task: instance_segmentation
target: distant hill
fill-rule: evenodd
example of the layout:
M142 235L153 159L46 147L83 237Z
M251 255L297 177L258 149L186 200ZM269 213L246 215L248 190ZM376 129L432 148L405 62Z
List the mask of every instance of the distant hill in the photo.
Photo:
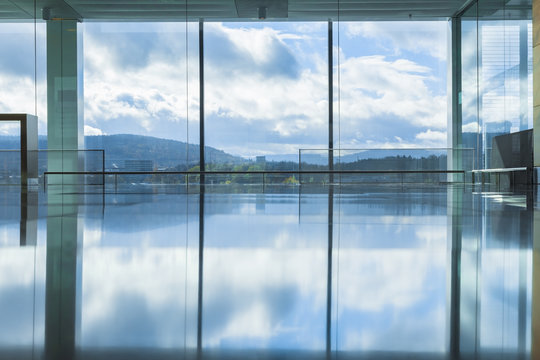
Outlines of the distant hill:
M199 145L195 144L188 145L184 142L140 135L119 134L115 135L85 136L86 149L104 149L106 157L105 169L109 170L116 169L122 170L130 166L138 171L149 168L163 170L167 169L184 170L188 169L199 164ZM441 151L394 149L354 151L343 151L342 156L338 156L340 152L336 149L334 155L335 164L341 163L344 169L376 169L382 167L408 168L403 157L411 157L415 159L435 157L446 163L446 151ZM224 152L213 147L205 146L205 159L207 164L223 165L220 170L227 170L237 165L248 167L256 163ZM298 154L266 155L264 169L298 169ZM302 163L311 166L326 168L328 163L327 151L304 151L302 155ZM19 139L15 136L0 136L0 149L19 149ZM47 136L39 136L39 149L47 149ZM88 164L94 164L96 156L88 156ZM418 166L411 163L410 166Z
M20 149L20 138L17 136L0 136L0 150L9 150ZM46 149L47 147L47 140L46 136L40 135L38 138L38 148L41 149Z
M190 167L199 164L199 145L193 144L186 146L185 142L138 135L118 134L120 135L85 136L85 145L86 149L104 149L106 156L106 168L124 167L124 160L152 160L155 168L169 168L181 165L185 166L186 162L186 154L188 154L187 160ZM212 147L206 146L205 151L206 163L233 164L241 164L247 161L240 157L234 156ZM16 136L0 136L0 149L17 149L20 147L19 138ZM47 149L47 137L40 134L38 144L39 149Z
M417 158L426 157L433 155L437 156L442 155L446 156L446 151L442 150L407 149L373 149L354 151L356 150L344 150L334 149L334 163L353 163L360 160L373 159L380 159L389 157L410 156ZM313 165L326 166L328 163L328 150L321 150L313 151L305 150L301 156L302 163ZM298 162L298 154L284 154L282 155L266 155L266 161L287 162Z
M199 145L194 144L190 144L186 146L185 142L138 135L119 134L119 135L85 136L86 149L104 149L106 156L106 167L111 167L113 163L117 166L122 166L122 161L127 160L154 160L154 167L167 168L173 167L186 163L186 158L190 166L198 165L199 161ZM207 163L234 164L240 164L246 162L243 158L231 155L223 151L205 145L205 159Z

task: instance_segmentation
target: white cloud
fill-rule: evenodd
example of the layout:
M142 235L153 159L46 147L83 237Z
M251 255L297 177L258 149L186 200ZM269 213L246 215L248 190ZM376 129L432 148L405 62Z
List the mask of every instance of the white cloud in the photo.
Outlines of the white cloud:
M191 119L198 115L198 85L194 75L190 76L189 83L186 83L186 59L181 57L166 59L151 54L148 66L119 68L114 61L113 48L106 45L92 33L88 33L85 40L85 122L107 133L132 133L185 140L185 124L188 106ZM189 74L197 74L197 60L190 57ZM186 104L186 94L190 95Z
M104 135L103 131L101 129L88 125L84 125L84 134L85 136L89 136Z
M30 77L14 74L4 73L0 71L0 112L5 113L25 113L34 115L36 110L35 96L36 90L34 79ZM44 81L38 82L37 91L38 131L41 135L46 132L47 126L46 116L47 114L46 91L45 92L46 85ZM19 126L11 124L0 126L0 134L9 135L19 135Z
M442 21L428 22L430 21L414 22L353 22L344 24L345 29L345 34L349 37L362 37L373 40L381 46L386 40L398 56L402 50L423 54L428 54L433 57L442 60L446 60L447 44L447 23Z
M441 140L440 134L446 130L447 116L447 96L434 93L427 84L431 79L430 69L406 59L392 61L383 56L366 56L360 57L345 58L342 63L341 70L340 92L341 104L335 103L334 107L340 110L342 147L372 146L376 143L382 146L390 145L400 147L405 143L411 143L406 146L425 146L426 142L418 144L417 140L429 140L425 137L416 138L417 130L430 131L432 136L439 132L438 140ZM445 142L440 143L445 147Z
M207 144L235 154L247 156L277 153L296 153L299 148L313 148L326 147L328 108L327 69L325 56L326 44L324 37L318 39L316 33L300 34L265 27L261 29L234 28L219 23L207 24L206 34L214 34L233 53L219 59L219 53L207 53L205 73L205 111ZM357 57L347 57L342 52L340 72L340 104L334 101L336 133L341 129L341 146L356 147L377 144L385 147L419 145L414 141L425 140L422 145L434 140L415 136L420 132L443 133L446 128L446 95L436 93L427 85L434 80L432 69L421 63L405 58L391 60L382 55ZM189 88L186 88L185 57L178 53L168 58L150 54L148 64L137 68L120 68L112 61L115 50L90 32L85 38L85 120L88 125L108 133L129 132L185 140L187 105L190 119L198 119L198 96L197 57L189 57ZM271 58L277 50L299 64L292 64ZM235 61L232 71L223 71L226 61ZM280 71L287 75L273 74L273 70ZM218 46L210 42L206 46ZM286 67L297 66L297 70Z
M469 132L473 133L480 132L482 131L477 122L472 122L462 126L462 132L464 133Z
M426 73L428 69L406 60L390 61L383 56L368 56L345 59L341 67L341 106L342 116L350 119L374 119L381 116L389 116L402 118L411 125L431 127L443 130L446 126L446 96L438 96L432 93L425 82L429 79L427 74L419 74L420 71Z
M18 123L14 122L13 123L9 122L0 122L0 135L3 135L16 136L20 134L20 126Z
M222 32L230 42L244 54L252 57L256 63L263 63L267 61L267 59L273 56L272 50L275 49L275 40L279 41L283 46L284 44L281 38L286 37L292 38L286 34L280 34L280 32L269 27L265 27L261 29L247 28L231 28L219 23L209 23L207 26L208 31Z
M447 140L447 136L446 132L438 131L433 131L429 129L427 131L419 133L415 136L416 139L423 143L431 144L440 147L445 147Z

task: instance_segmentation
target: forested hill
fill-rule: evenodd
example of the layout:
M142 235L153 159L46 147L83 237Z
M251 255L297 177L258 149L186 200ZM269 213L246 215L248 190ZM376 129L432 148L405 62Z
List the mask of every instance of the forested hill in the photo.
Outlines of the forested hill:
M117 135L85 136L85 149L104 149L108 163L116 161L131 160L153 160L155 167L172 167L186 163L186 151L189 155L188 163L192 165L199 163L199 145L190 144L187 147L185 142L146 136L136 135L121 134ZM212 147L206 146L205 151L206 163L225 164L238 164L246 162L240 157L234 156ZM18 149L20 145L18 136L0 136L0 149ZM47 140L46 136L39 135L39 149L47 149Z
M86 149L104 149L108 161L119 160L153 160L156 166L165 167L173 167L186 162L186 151L189 156L188 161L189 164L195 164L199 162L199 145L190 144L186 146L186 142L158 138L147 136L122 134L118 135L85 136ZM205 146L205 156L206 162L219 163L233 163L238 164L244 162L243 158L234 156L212 147Z

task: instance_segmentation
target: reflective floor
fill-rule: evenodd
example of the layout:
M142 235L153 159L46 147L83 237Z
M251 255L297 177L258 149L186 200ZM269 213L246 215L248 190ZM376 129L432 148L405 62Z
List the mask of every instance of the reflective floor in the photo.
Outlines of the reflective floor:
M293 186L268 189L263 192L234 188L234 192L210 187L204 192L168 193L154 189L113 194L76 194L36 191L22 193L18 187L3 187L0 197L0 359L459 359L538 359L540 352L540 317L540 229L535 190L502 193L467 187L358 187L314 188Z

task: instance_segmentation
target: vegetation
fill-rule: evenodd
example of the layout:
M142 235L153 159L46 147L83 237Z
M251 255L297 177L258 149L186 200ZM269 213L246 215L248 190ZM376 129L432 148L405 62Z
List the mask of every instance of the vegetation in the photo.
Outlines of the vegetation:
M189 176L173 174L131 175L117 176L116 183L186 184L186 178L189 183L196 183L200 182L199 167L199 146L178 141L135 135L111 135L107 136L86 136L86 149L104 149L106 158L105 167L106 171L187 171L197 173ZM328 174L298 174L299 164L293 161L255 161L231 155L211 147L205 147L206 172L239 172L235 174L207 174L204 181L209 184L284 184L289 185L306 184L328 184L332 179ZM446 170L446 156L429 155L416 157L399 155L387 156L383 158L366 158L353 160L353 156L335 159L334 170L361 170L365 171L404 170ZM339 182L379 182L398 181L421 182L438 182L446 177L439 174L380 174L358 174L334 175L334 179L339 176ZM0 154L4 159L0 164L0 178L11 179L18 168L20 162L7 158L14 157L13 153ZM85 153L85 170L90 171L101 170L102 165L101 153ZM303 171L313 171L328 170L328 164L302 162L299 168ZM0 137L0 149L17 148L18 137ZM46 148L46 138L40 136L39 147ZM40 160L40 172L44 171L47 162ZM279 171L283 173L258 173L262 171ZM145 168L129 168L128 166L140 166ZM39 158L46 160L46 155Z

